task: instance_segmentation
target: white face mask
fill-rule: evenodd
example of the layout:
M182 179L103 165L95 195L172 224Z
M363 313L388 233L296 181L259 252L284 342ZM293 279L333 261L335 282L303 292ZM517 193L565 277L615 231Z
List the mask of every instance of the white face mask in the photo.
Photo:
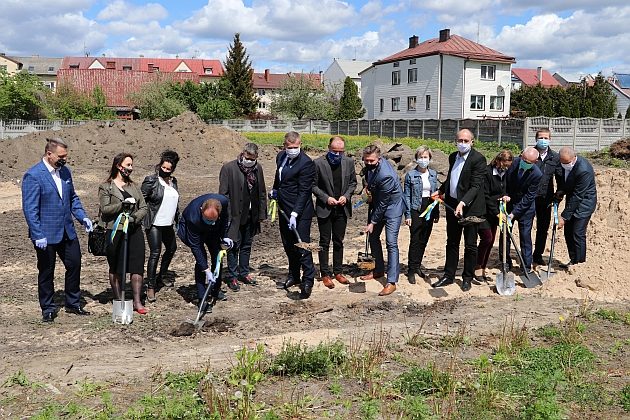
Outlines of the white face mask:
M561 163L562 168L568 171L572 170L576 162L576 160L575 160L570 163L566 164L565 163Z
M426 168L429 166L430 160L429 158L420 158L416 159L416 162L420 168Z
M465 154L470 151L471 147L471 143L459 143L458 141L457 146L458 151L462 154Z
M286 151L287 156L292 159L296 157L300 154L300 149L299 147L297 148L285 149Z
M256 160L250 160L243 158L242 161L243 166L248 168L252 167L256 164Z

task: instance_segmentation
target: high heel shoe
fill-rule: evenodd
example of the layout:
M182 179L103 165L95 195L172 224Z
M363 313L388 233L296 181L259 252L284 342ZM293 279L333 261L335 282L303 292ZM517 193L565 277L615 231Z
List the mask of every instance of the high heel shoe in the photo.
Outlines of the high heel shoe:
M143 308L134 308L134 311L141 315L144 315L148 313L148 310L146 308L142 307Z

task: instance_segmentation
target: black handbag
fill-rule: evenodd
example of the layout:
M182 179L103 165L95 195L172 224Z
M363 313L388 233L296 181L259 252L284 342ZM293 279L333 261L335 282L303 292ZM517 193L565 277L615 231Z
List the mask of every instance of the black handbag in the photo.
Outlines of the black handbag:
M107 232L105 228L97 224L96 224L93 229L89 234L88 239L88 250L92 255L97 256L106 256L108 243Z

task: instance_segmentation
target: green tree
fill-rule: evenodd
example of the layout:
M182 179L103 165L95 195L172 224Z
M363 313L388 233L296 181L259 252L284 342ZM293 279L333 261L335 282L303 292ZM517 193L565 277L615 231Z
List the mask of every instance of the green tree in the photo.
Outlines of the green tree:
M282 84L281 87L275 95L271 104L271 109L272 113L280 115L280 114L298 119L331 119L335 114L334 99L331 95L324 91L318 83L307 75L301 74L290 75Z
M10 76L4 70L0 74L0 119L18 119L33 120L42 118L44 116L43 105L45 95L48 88L44 87L37 76L24 72L20 72Z
M630 119L630 106L628 106L628 108L626 110L625 115L625 119Z
M185 105L172 95L171 81L155 81L146 84L137 92L130 94L129 98L140 111L141 118L155 120L166 120L172 118L181 114L188 109Z
M350 77L346 77L344 82L343 93L340 100L338 114L337 118L340 120L349 120L361 118L365 114L365 110L362 106L362 101L358 94L358 87L352 80Z
M253 84L253 71L249 57L244 46L240 40L240 34L236 33L232 43L229 48L226 60L224 63L225 71L224 77L228 82L231 94L235 100L237 116L245 116L254 112L256 107L257 101L254 95Z
M169 86L169 91L168 96L179 101L183 104L190 110L197 113L201 119L226 119L233 118L236 114L237 105L234 97L230 92L230 86L227 80L223 78L216 82L196 84L190 81L183 83L172 82Z
M60 84L55 92L48 92L45 102L46 117L50 119L75 120L97 119L102 120L114 119L116 116L114 111L107 107L106 98L100 86L95 87L91 94L86 94L77 90L73 85L66 83Z

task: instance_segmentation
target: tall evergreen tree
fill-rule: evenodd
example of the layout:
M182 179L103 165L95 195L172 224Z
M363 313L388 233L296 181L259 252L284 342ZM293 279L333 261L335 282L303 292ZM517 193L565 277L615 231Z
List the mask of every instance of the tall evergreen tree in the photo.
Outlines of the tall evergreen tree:
M362 106L362 101L358 94L358 87L352 80L350 77L346 77L344 84L344 89L340 100L338 118L340 120L348 120L361 118L365 114L365 110Z
M228 82L230 87L230 91L234 98L237 106L236 112L241 116L245 116L254 112L256 107L257 101L254 95L252 75L253 77L253 71L250 60L245 48L240 40L240 34L236 33L232 43L229 48L226 60L224 63L225 71L224 77Z

